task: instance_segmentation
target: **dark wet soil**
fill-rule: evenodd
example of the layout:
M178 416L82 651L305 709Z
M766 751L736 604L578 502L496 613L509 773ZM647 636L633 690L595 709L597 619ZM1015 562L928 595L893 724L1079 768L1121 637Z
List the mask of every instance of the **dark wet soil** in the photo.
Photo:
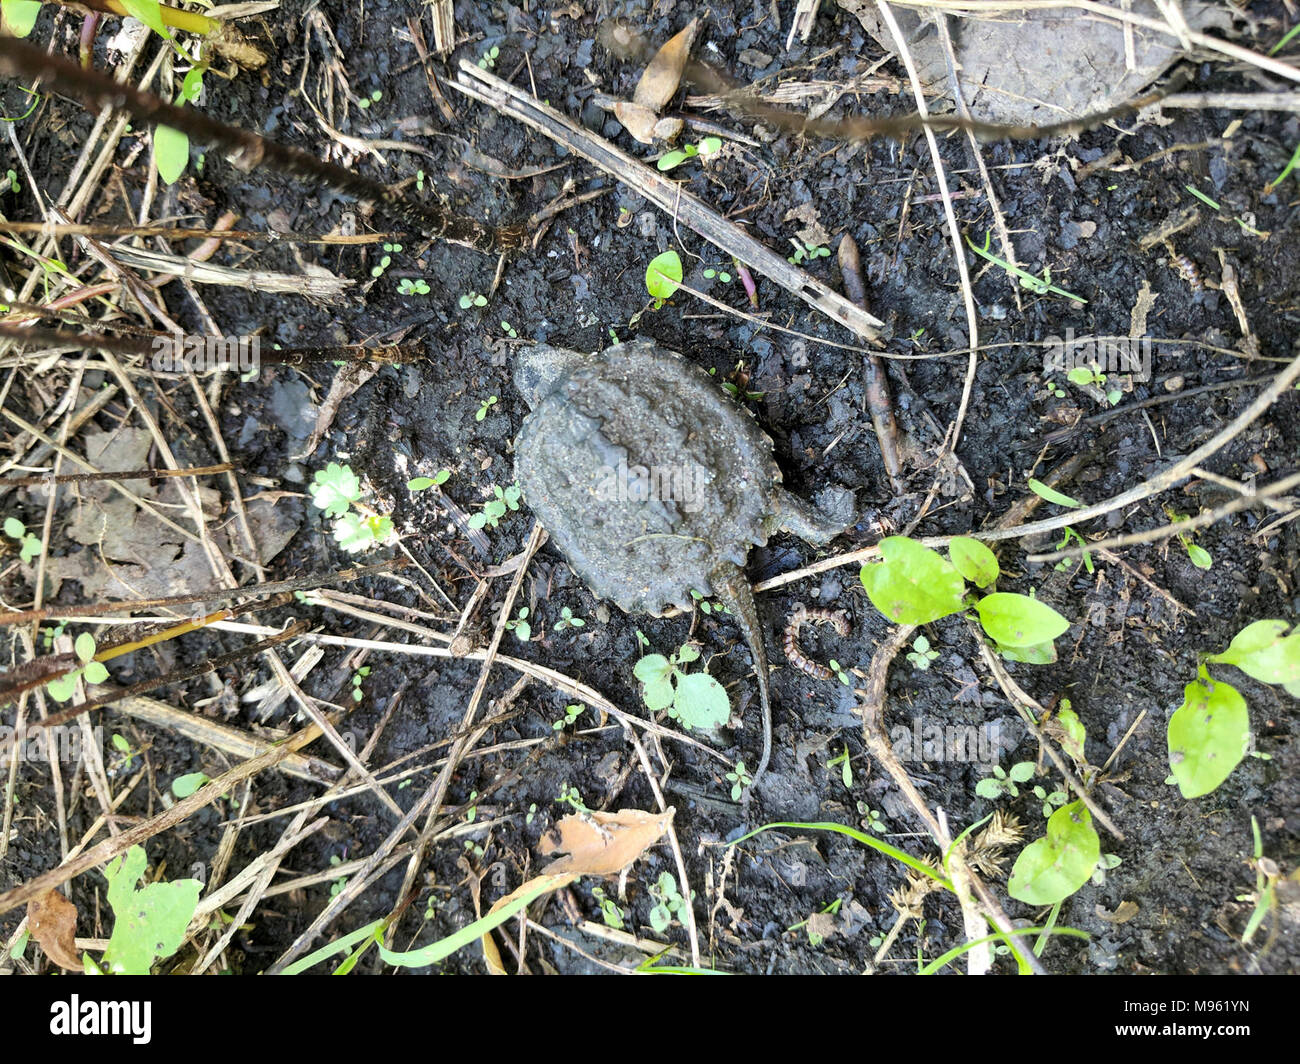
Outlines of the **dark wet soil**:
M1185 395L1199 386L1263 375L1294 354L1300 310L1297 183L1263 194L1300 137L1297 119L1265 112L1171 111L1163 123L1120 122L1064 140L987 143L983 150L1022 265L1088 302L1036 294L970 255L982 348L957 456L968 479L933 467L963 394L967 318L925 137L847 145L765 133L741 118L690 112L754 140L675 171L690 190L783 253L800 227L786 212L809 204L834 247L845 233L860 244L872 311L892 326L886 354L951 356L888 363L899 423L913 444L905 494L890 489L864 404L862 359L850 335L759 277L759 317L803 335L767 331L683 294L653 309L643 283L647 261L669 247L681 252L688 282L731 306L749 310L741 287L704 274L736 269L684 227L545 140L444 87L456 123L438 113L405 26L420 6L386 0L360 6L321 3L355 94L383 96L339 122L347 137L415 144L355 164L386 182L412 181L456 211L495 223L528 218L566 189L608 193L560 214L536 245L499 266L496 257L407 236L374 283L377 248L251 244L219 261L296 273L310 263L360 283L332 303L203 285L202 299L224 330L290 345L412 341L423 355L414 365L385 366L345 400L313 453L297 458L336 367L268 368L252 383L227 377L215 408L246 492L298 492L329 461L348 462L456 609L413 572L342 589L440 615L433 626L450 633L481 576L520 552L532 527L527 505L471 537L465 519L513 479L511 441L527 409L509 378L515 346L535 339L593 351L617 338L650 337L736 384L774 444L789 487L810 498L831 486L855 490L865 516L832 550L843 553L907 526L936 482L939 488L918 536L985 528L1027 495L1026 481L1085 451L1084 471L1061 490L1091 503L1124 492L1200 445L1246 406L1261 385ZM1094 793L1124 834L1101 842L1121 863L1066 901L1058 921L1090 936L1052 942L1041 959L1051 972L1295 972L1299 955L1294 907L1279 907L1250 946L1241 942L1255 888L1253 821L1266 855L1290 872L1300 851L1295 700L1234 673L1249 704L1256 749L1214 794L1187 802L1170 782L1164 731L1202 652L1220 650L1250 620L1300 617L1300 526L1258 507L1196 534L1214 567L1198 570L1178 540L1123 549L1124 562L1057 568L1024 559L1052 539L1002 547L1003 589L1034 593L1072 621L1052 666L1011 665L1013 678L1046 707L1067 699L1087 728L1087 759L1106 770ZM897 917L887 899L904 881L899 865L840 836L783 829L746 842L732 862L719 844L769 820L867 825L916 854L929 854L922 825L864 750L852 688L801 674L781 657L782 630L797 602L848 611L852 635L807 626L800 637L809 656L864 670L889 626L865 598L854 566L832 569L758 597L773 673L776 742L769 778L746 811L729 800L728 765L756 755L758 709L749 656L726 614L631 618L597 601L546 546L532 562L518 602L532 612L532 641L507 634L501 649L592 685L621 709L645 715L632 664L695 638L736 710L711 759L686 744L665 743L666 780L710 966L741 972L862 972ZM395 941L425 944L473 920L477 879L484 908L537 870L536 844L574 789L589 808L654 808L623 731L597 728L594 711L556 732L569 697L536 682L514 697L478 745L499 750L462 763L447 802L482 825L434 846ZM593 43L602 19L628 16L662 41L693 13L671 1L540 12L507 5L457 4L458 60L498 48L493 69L636 154L644 153L593 100L596 91L629 97L638 71ZM986 670L964 624L950 619L926 630L937 657L922 670L900 654L888 678L887 724L900 729L996 724L1000 766L1038 758L1037 746ZM368 764L378 768L444 741L457 729L480 671L477 663L376 654L346 728L362 745L384 723ZM257 24L272 62L209 93L204 108L220 118L353 164L357 160L324 134L298 89L305 57L313 94L326 58L295 0ZM766 4L715 7L705 25L708 59L739 76L837 83L881 58L850 16L826 4L809 43L788 50ZM213 152L154 205L153 215L239 211L245 229L383 231L388 222L332 194L259 171L244 176ZM1046 438L1105 405L1059 377L1046 385L1041 341L1067 333L1126 335L1143 282L1152 289L1153 380L1134 384L1115 419ZM1029 788L1062 786L1052 771L996 804L975 794L991 763L931 757L907 762L921 793L958 830L1002 807L1041 836L1044 812ZM1223 478L1268 481L1297 469L1300 396L1289 394L1206 464ZM264 970L329 900L327 881L263 901L227 955L233 970ZM290 854L285 879L370 853L392 828L392 816L365 795L331 804L329 828ZM2 889L59 863L48 776L23 769ZM226 767L214 752L109 713L103 723L142 750L158 780L123 804L122 817L153 815L175 774ZM1224 292L1190 284L1161 246L1143 252L1138 240L1193 201L1192 185L1220 204L1174 243L1212 281L1231 264L1262 363L1242 355L1242 329ZM244 729L292 726L289 709L255 722L238 698L271 674L250 661L160 694L181 707L224 696L204 710ZM21 131L34 168L57 194L90 117L63 99ZM148 843L150 861L173 877L212 861L233 808L223 802ZM349 566L318 512L294 497L279 504L302 528L268 568L268 580ZM1084 527L1088 535L1143 530L1229 501L1224 489L1200 479ZM960 912L931 895L919 925L908 923L880 970L908 972L963 940ZM216 461L187 386L141 381L148 401L163 406L181 461ZM963 229L977 244L994 221L967 143L940 139ZM589 878L533 917L595 957L624 964L631 952L572 929L574 914L601 921ZM628 928L649 934L652 885L673 860L661 846L633 869L620 902ZM403 631L301 605L258 615L269 624L295 615L332 634L408 642ZM97 221L125 221L148 176L126 141ZM320 788L266 772L251 787L252 810L263 814L316 796ZM782 536L749 557L755 583L816 559L803 542ZM398 900L401 864L332 926L336 936L390 911ZM345 650L332 648L304 686L318 699L349 700ZM168 657L179 665L239 647L246 635L186 635ZM464 633L479 646L489 641L509 576L497 576ZM592 962L537 935L532 970L588 971ZM286 821L270 819L238 834L235 868L274 844ZM910 94L846 96L830 113L910 111ZM1192 69L1195 90L1248 90L1241 72L1210 62ZM137 653L113 672L123 684L157 674L161 659ZM469 146L510 169L547 171L514 181L484 173ZM487 689L489 718L518 677L498 666ZM2 588L9 605L31 602L31 587L11 567ZM991 877L1009 914L1036 923L1043 915L1005 896L1005 875ZM408 479L451 470L440 493L407 491ZM825 941L811 942L805 922L829 908L836 914ZM84 914L102 880L89 874L70 886ZM443 962L442 971L482 971L474 947ZM96 805L81 800L69 820L76 838L93 821ZM839 289L834 255L813 259L809 271ZM36 218L30 200L10 194L0 205L9 217ZM204 329L191 301L170 300L187 329ZM436 773L389 792L405 808ZM427 282L429 294L401 294L402 280ZM1076 176L1115 148L1120 162ZM37 528L43 511L27 500L20 515ZM566 607L586 625L556 629ZM445 87L454 63L430 65ZM685 943L679 923L658 938ZM777 58L756 71L753 51Z

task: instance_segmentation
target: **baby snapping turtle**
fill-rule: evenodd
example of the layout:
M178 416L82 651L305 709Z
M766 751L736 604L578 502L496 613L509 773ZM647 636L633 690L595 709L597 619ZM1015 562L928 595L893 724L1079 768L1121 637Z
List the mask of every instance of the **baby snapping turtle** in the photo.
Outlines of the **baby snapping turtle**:
M752 780L756 785L770 761L771 723L766 654L750 585L742 569L752 545L764 545L773 531L789 531L816 545L826 543L853 521L826 516L783 489L771 442L746 411L732 403L710 376L675 353L643 340L619 344L593 356L541 344L519 355L514 381L531 408L516 441L516 478L525 499L578 576L600 597L612 600L625 611L661 614L671 605L690 607L692 590L718 598L731 610L752 653L757 674L764 732L762 754Z

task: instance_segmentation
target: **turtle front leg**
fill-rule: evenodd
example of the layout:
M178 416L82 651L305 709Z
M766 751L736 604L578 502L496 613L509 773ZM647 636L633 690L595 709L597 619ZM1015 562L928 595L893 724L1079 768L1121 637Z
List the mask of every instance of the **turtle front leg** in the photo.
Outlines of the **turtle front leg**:
M763 730L762 752L750 786L744 793L743 802L747 804L751 791L756 788L768 765L771 753L772 719L769 692L768 667L761 627L748 577L740 567L731 562L721 562L709 576L713 593L733 614L751 652L758 680Z
M852 494L846 492L843 505L838 507L835 513L823 512L803 499L781 488L776 491L773 519L775 528L796 535L815 546L822 546L854 525L857 519L856 506Z

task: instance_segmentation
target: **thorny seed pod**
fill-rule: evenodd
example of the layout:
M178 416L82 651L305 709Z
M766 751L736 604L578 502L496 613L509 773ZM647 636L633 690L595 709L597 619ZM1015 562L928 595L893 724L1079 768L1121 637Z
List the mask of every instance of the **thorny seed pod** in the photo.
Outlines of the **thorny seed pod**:
M800 629L806 623L823 624L833 627L840 636L847 637L852 629L845 612L819 608L808 609L800 602L789 616L783 639L784 652L789 662L796 668L815 679L828 680L834 675L830 668L812 660L804 655L797 642Z

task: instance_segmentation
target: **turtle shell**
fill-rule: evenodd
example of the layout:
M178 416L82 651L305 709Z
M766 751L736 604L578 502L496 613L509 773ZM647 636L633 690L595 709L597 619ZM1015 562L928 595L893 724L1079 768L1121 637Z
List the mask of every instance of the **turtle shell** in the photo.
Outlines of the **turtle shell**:
M537 399L516 440L516 477L524 497L569 563L597 596L611 600L628 612L661 613L668 605L689 605L691 590L712 594L710 575L723 560L744 565L751 545L766 543L774 488L781 482L769 439L746 412L731 402L709 375L673 352L644 341L612 346L556 380L549 391Z

